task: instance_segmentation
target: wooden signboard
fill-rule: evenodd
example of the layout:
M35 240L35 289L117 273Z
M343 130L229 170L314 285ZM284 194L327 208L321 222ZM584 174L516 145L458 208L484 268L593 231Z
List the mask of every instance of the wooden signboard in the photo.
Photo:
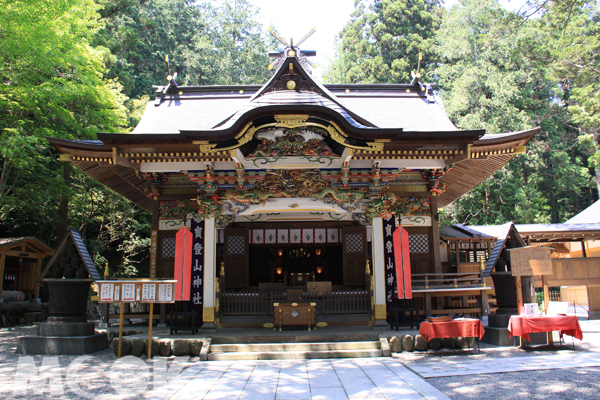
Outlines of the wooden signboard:
M511 269L512 276L552 275L551 249L539 247L530 246L520 248L508 249L510 255Z
M120 303L120 317L118 347L118 357L121 358L123 318L123 303L133 302L149 304L149 323L148 352L148 358L152 357L151 349L153 314L153 307L154 303L175 303L175 288L176 280L136 279L132 280L99 280L95 282L99 285L99 290L98 303Z
M99 288L98 303L117 303L126 302L149 303L172 303L175 301L174 294L174 288L177 281L173 280L159 280L138 279L134 280L105 280L97 281Z

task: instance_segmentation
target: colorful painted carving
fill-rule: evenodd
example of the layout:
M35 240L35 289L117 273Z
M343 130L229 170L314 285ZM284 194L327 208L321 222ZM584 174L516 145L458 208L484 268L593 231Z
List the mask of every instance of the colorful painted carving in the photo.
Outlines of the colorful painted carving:
M144 186L143 190L146 196L155 200L157 200L161 193L160 192L157 185L151 184L153 185L150 185Z
M140 175L142 179L143 179L150 183L158 185L164 183L168 182L169 175L166 173L160 173L154 172L150 173L140 172L137 174Z
M392 193L387 193L382 196L368 203L363 212L361 217L355 217L364 220L376 217L388 218L392 215L404 216L427 215L431 215L431 204L428 197L399 197Z
M429 187L429 191L431 191L434 196L439 195L444 193L446 189L446 183L439 181L447 172L452 169L450 166L450 168L430 170L425 170L421 172L422 179L427 179L430 183Z
M245 177L245 170L243 166L239 163L236 163L236 171L237 189L240 190L244 189Z
M206 166L205 179L205 183L203 188L207 194L212 194L216 193L217 189L217 187L214 181L215 178L214 173L214 169L209 165Z
M254 137L259 142L256 148L253 152L246 156L246 158L261 157L300 156L315 156L338 157L325 142L324 139L328 133L325 129L317 127L308 126L304 127L288 128L274 127L262 128L255 133Z

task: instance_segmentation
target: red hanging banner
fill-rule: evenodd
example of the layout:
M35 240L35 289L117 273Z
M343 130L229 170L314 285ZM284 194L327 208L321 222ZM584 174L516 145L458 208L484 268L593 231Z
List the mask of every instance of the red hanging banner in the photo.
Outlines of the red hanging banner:
M399 299L412 299L412 294L411 272L410 259L408 233L404 228L400 226L393 232L393 240L396 269L398 296Z
M191 279L192 255L193 235L187 227L183 227L177 232L176 237L175 262L174 269L174 278L177 282L175 285L175 300L183 300L190 301Z

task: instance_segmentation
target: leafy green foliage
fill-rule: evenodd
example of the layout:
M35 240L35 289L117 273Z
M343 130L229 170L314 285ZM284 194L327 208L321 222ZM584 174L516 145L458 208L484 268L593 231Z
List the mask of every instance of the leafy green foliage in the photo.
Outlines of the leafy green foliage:
M442 63L435 71L440 91L448 114L458 127L464 129L484 128L490 133L517 131L540 126L542 129L529 144L527 154L516 158L506 166L445 210L442 216L443 223L497 224L512 220L518 223L538 223L563 222L592 202L590 172L582 161L583 147L578 145L576 130L569 124L570 114L560 101L566 97L564 86L554 78L544 62L527 51L532 43L542 43L548 35L535 24L505 10L492 0L463 0L448 12L437 35L439 45L437 49Z
M58 1L33 0L26 2L3 2L0 12L0 99L0 222L8 235L33 231L49 242L53 241L53 220L57 218L56 209L60 196L67 191L61 176L61 165L55 161L57 154L51 152L44 137L49 136L65 138L90 138L98 131L113 131L125 123L124 97L117 82L103 79L104 70L100 53L87 43L100 26L96 5L92 0Z
M263 83L268 76L266 42L260 26L254 20L257 11L245 1L208 2L153 0L32 0L15 2L0 1L0 80L0 195L0 230L3 236L35 236L50 244L62 238L66 225L78 228L83 232L95 262L103 270L107 265L112 276L147 276L150 229L150 215L68 165L58 161L59 154L46 142L45 136L69 139L94 139L97 132L121 132L136 125L153 93L152 84L166 84L165 54L170 56L172 74L177 71L179 84L214 84Z
M258 11L245 0L218 2L198 2L190 0L123 0L117 2L102 0L104 18L107 23L94 39L94 43L106 49L105 60L109 68L108 76L117 79L123 85L125 93L131 98L138 98L143 95L154 96L152 85L166 84L167 68L165 56L169 57L171 73L178 72L177 82L182 85L263 83L270 76L266 67L269 63L264 34L259 24L254 19Z
M558 82L566 93L562 101L572 115L572 124L578 131L578 140L589 155L589 165L595 170L597 187L600 191L600 70L598 66L600 62L600 10L596 1L575 0L555 1L532 2L531 6L537 6L542 15L536 22L538 27L545 35L541 41L527 43L531 52L550 66L550 76Z
M335 59L324 75L325 81L332 83L403 83L411 80L411 71L416 71L419 64L419 53L423 52L422 68L426 71L437 62L435 54L432 50L434 43L434 34L440 24L443 11L440 0L379 0L371 1L357 0L350 20L339 35Z

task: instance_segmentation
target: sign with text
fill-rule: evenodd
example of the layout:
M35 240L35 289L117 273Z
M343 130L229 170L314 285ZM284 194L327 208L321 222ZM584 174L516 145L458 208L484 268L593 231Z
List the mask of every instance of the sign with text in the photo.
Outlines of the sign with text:
M162 280L139 279L135 280L105 280L97 281L99 288L99 303L137 302L140 303L172 303L175 301L174 296L174 286L177 281L173 280Z
M511 269L512 276L552 275L551 249L548 248L530 246L520 248L508 249L510 255Z

